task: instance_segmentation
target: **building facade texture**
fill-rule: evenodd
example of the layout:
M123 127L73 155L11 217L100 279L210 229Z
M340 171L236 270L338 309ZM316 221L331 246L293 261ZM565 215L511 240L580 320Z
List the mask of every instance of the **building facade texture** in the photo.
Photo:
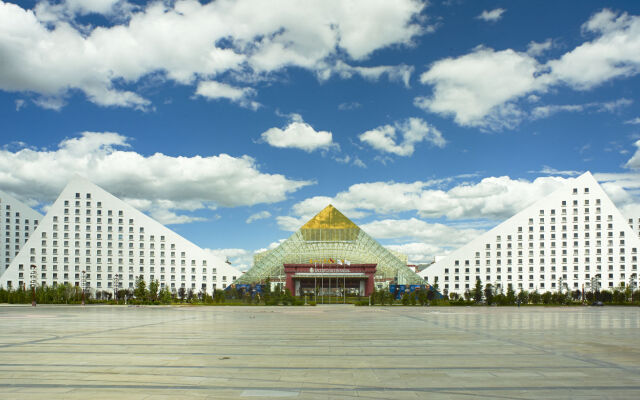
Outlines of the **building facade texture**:
M29 239L38 226L43 217L41 214L4 192L0 191L0 215L4 223L0 225L0 241L3 245L2 257L0 260L0 276L8 269L12 261L19 253L23 246Z
M638 285L638 251L640 244L637 233L630 226L633 222L623 216L589 172L571 180L563 187L525 209L419 273L427 281L432 284L437 283L440 291L461 294L474 288L478 279L483 285L490 284L498 291L506 291L510 284L514 290L540 291L553 291L610 289Z
M157 280L161 287L174 291L181 289L212 293L213 289L224 289L241 274L236 269L172 231L153 219L83 178L77 176L68 184L29 237L19 254L12 261L9 267L0 278L0 284L5 287L29 287L34 280L36 285L55 285L66 284L85 287L90 290L110 290L114 288L133 288L138 277L142 276L147 283Z

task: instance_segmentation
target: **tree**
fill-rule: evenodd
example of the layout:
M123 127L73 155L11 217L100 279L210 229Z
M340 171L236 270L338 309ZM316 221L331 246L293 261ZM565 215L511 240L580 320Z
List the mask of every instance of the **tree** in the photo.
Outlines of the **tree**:
M171 304L172 300L172 296L170 291L165 287L160 291L159 295L159 299L160 303L165 304Z
M514 291L511 283L509 283L508 286L506 296L506 300L507 304L511 304L510 305L515 303L515 293Z
M184 301L186 294L186 289L184 287L180 287L178 291L178 295L182 303Z
M149 289L149 299L151 302L155 302L158 300L158 296L159 284L158 280L154 280L150 282Z
M136 279L135 286L134 295L139 301L143 301L147 297L147 293L146 284L143 275L141 275Z
M539 292L536 290L534 291L529 293L529 302L533 304L540 304L541 300L541 296Z
M483 292L481 280L477 277L475 287L473 293L473 298L476 303L481 303L483 298Z
M551 292L547 291L541 296L543 304L551 304L552 299L552 295Z
M528 292L526 291L521 290L518 294L517 297L519 304L527 304L528 302Z
M491 305L492 304L494 299L493 288L491 284L489 283L487 283L484 290L484 295L486 302L487 305Z

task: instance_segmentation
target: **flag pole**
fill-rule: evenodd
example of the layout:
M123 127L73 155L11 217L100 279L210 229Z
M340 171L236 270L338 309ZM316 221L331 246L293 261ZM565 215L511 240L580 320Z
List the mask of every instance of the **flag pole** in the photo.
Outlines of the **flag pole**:
M322 261L321 266L321 288L322 286L321 295L321 303L324 304L324 264Z

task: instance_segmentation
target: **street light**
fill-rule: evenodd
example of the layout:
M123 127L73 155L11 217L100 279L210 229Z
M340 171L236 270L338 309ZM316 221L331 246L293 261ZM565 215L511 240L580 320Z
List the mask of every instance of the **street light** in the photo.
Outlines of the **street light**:
M118 304L118 292L119 278L119 274L114 274L113 279L113 283L114 297L116 301L116 304Z
M36 285L37 273L37 266L35 265L31 265L30 282L32 290L32 306L36 307L35 289Z
M85 304L85 295L86 277L86 272L84 269L82 272L81 284L82 294L82 306L86 305Z

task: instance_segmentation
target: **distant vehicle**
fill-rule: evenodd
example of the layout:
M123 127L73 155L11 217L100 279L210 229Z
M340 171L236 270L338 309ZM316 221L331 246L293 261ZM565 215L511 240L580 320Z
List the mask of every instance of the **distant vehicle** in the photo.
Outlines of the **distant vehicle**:
M600 301L596 301L592 303L591 306L603 306L603 303Z

